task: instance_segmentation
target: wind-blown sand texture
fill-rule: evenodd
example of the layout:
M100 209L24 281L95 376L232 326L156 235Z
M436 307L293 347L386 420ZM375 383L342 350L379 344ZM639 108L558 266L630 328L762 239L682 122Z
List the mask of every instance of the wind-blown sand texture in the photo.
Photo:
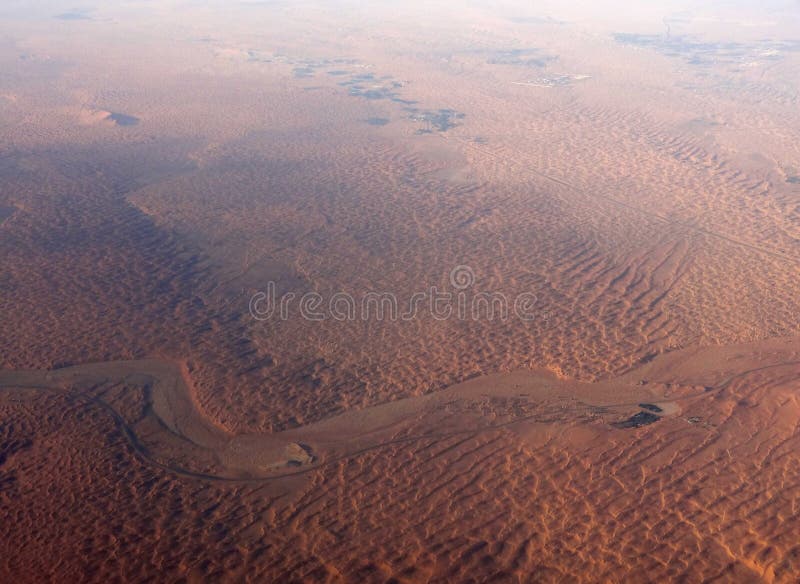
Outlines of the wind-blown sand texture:
M151 361L88 365L51 372L4 373L0 379L2 412L16 424L4 431L3 510L14 520L10 536L4 540L4 571L22 571L34 578L54 577L48 554L60 553L59 576L80 575L90 560L100 578L113 577L118 555L141 571L139 577L175 577L185 574L324 579L401 577L434 581L480 577L633 581L681 578L694 581L717 577L790 581L800 567L800 550L796 536L800 401L793 386L800 369L800 348L796 341L782 341L675 353L658 358L620 378L596 384L575 383L546 373L520 372L475 379L437 393L356 411L276 435L226 436L197 411L179 366ZM51 487L50 472L63 478L77 496L68 507L45 494ZM657 421L637 429L619 429L617 423L655 409ZM111 517L135 521L110 541L101 538ZM185 546L200 546L205 559L190 567L181 557L195 553ZM160 531L182 534L171 547L157 547ZM71 524L94 535L85 543L71 541ZM142 554L153 557L152 564L136 565ZM30 505L13 507L14 497L24 497ZM91 559L81 555L80 544L91 547Z
M115 3L79 12L72 6L0 7L0 381L0 581L371 581L795 582L800 576L800 403L798 399L800 319L800 128L797 8L759 7L757 18L742 8L607 10L554 4L364 6L345 3L210 3L200 8L164 1L156 5ZM273 281L279 294L391 292L403 303L433 286L454 293L451 270L469 267L468 294L532 295L531 319L437 319L426 311L408 320L253 319L249 300Z

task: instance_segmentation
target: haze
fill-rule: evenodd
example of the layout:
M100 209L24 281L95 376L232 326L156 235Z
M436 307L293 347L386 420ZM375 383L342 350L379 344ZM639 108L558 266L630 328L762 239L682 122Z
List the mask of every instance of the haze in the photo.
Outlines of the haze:
M0 581L373 582L798 582L800 570L800 2L526 2L120 1L97 3L5 0L0 7L0 540Z

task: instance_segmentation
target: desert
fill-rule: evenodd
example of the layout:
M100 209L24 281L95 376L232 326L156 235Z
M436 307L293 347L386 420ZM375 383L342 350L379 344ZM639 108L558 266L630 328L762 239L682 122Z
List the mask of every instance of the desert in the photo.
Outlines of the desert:
M10 0L0 8L0 485L0 580L18 582L797 582L800 578L800 109L800 8L793 2L633 3L443 3L114 1L95 5Z

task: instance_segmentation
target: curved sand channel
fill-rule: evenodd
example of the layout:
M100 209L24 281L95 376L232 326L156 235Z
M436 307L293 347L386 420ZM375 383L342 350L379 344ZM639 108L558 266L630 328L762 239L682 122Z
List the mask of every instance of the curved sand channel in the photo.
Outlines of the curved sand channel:
M752 355L762 360L771 343L748 346L685 351L665 355L617 379L593 384L561 379L546 371L522 371L476 378L430 395L415 397L338 415L314 424L275 434L233 435L213 424L200 410L182 365L156 360L125 361L82 365L50 371L0 371L0 388L60 392L91 407L101 407L111 415L139 457L156 466L184 477L225 481L272 480L301 473L355 454L402 441L442 438L459 434L473 434L505 428L534 443L558 436L571 442L597 440L607 433L636 431L640 424L626 424L629 420L647 420L642 426L681 413L684 408L740 375L752 371ZM794 365L781 350L765 368ZM786 350L786 340L775 346Z

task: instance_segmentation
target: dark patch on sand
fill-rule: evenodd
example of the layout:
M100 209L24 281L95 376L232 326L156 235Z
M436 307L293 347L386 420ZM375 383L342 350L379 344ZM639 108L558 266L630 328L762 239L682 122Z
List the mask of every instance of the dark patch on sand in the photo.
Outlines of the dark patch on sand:
M387 118L376 117L372 117L365 120L369 125L378 126L385 126L391 121Z
M617 33L612 36L617 43L652 49L666 56L682 58L691 65L710 67L724 65L737 67L748 61L775 61L783 58L783 53L800 51L800 41L763 39L749 43L729 42L707 42L691 35L669 35L649 34Z
M647 403L642 403L638 404L641 408L652 412L659 413L663 412L662 408L655 404Z
M639 412L626 420L612 424L615 427L621 429L637 428L651 424L659 420L661 417L649 412Z
M411 120L424 123L426 127L418 129L416 134L426 134L431 133L435 130L440 132L444 132L459 125L457 121L462 120L466 115L451 109L427 110L420 110L416 108L408 108Z
M138 124L140 120L139 118L125 114L119 113L111 113L105 118L114 122L118 126L134 126Z
M402 83L393 80L388 75L377 79L373 73L365 73L352 76L347 80L339 83L340 86L347 87L349 95L362 97L371 100L379 100L384 99L396 101L401 101L397 90L403 87Z
M2 225L7 219L11 217L16 210L16 207L0 206L0 225Z
M487 64L500 65L509 65L540 68L544 67L556 60L557 56L545 53L539 49L535 48L528 48L524 49L514 49L496 52L487 59Z
M81 11L72 11L63 13L55 16L55 18L59 20L70 21L85 21L92 20L92 17L85 11Z
M293 69L293 75L297 78L309 78L314 76L314 69L310 67L298 67Z

